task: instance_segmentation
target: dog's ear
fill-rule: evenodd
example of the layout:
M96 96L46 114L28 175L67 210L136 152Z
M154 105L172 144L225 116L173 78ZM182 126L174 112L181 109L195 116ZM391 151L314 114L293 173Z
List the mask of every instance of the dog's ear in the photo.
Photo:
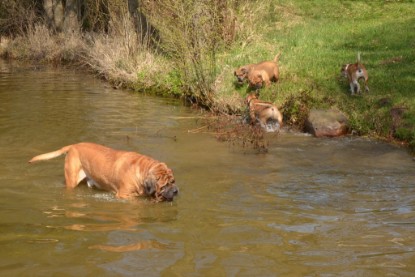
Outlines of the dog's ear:
M151 196L155 194L156 192L156 187L157 181L152 177L146 180L144 184L145 192L147 196Z

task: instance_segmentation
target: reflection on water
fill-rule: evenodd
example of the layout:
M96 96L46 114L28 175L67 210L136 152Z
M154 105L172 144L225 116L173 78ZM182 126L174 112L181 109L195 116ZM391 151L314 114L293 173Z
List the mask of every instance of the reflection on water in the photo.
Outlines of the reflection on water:
M129 230L134 232L135 228L132 228L139 224L138 220L135 218L117 214L109 214L106 212L102 212L92 211L88 213L68 210L69 211L55 207L50 211L45 211L44 213L48 214L48 217L65 217L65 221L71 221L67 219L76 219L76 222L95 222L93 223L86 223L82 224L78 223L62 226L47 226L50 228L59 228L61 227L69 230L82 231L90 231L97 232L101 231L124 230Z
M216 141L211 135L198 132L197 112L184 107L176 100L158 98L112 90L96 79L72 71L44 68L34 71L27 67L0 61L0 226L2 250L0 256L0 272L8 276L48 276L52 275L89 276L263 276L412 276L415 271L415 163L405 151L396 147L362 138L318 139L305 135L282 131L280 135L269 134L269 153L259 154ZM144 199L129 201L116 199L113 194L81 186L72 191L64 190L63 157L32 165L26 163L33 156L81 141L89 141L120 149L140 152L165 162L173 169L181 193L173 203L153 203Z
M126 245L117 246L105 245L98 245L90 246L89 249L95 249L112 252L125 252L142 250L147 249L161 249L159 250L167 249L169 246L165 244L160 243L156 241L142 241L137 243Z

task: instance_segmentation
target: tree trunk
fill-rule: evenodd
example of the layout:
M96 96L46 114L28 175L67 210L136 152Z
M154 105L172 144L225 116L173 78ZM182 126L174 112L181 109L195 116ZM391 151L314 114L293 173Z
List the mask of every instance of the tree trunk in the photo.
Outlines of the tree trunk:
M80 12L80 1L82 0L66 0L65 12L64 21L64 27L63 31L73 33L71 32L79 31L78 13Z
M43 5L43 7L45 11L47 23L49 28L57 31L61 31L63 27L64 17L64 12L63 1L61 0L44 0Z
M146 15L143 12L143 8L145 8L145 4L141 4L143 0L128 0L129 12L133 17L137 35L140 44L157 49L158 48L157 43L160 39L158 31L147 19Z
M138 39L139 37L140 42L143 42L147 34L147 20L146 18L142 13L140 9L140 5L139 0L128 0L128 9L130 14L133 19L134 25L137 33Z

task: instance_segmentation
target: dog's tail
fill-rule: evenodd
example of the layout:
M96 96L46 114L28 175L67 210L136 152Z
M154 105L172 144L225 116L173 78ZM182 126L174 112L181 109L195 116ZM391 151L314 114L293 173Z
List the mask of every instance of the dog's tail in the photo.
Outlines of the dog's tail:
M278 63L279 58L281 54L281 51L274 57L273 61L276 63Z
M360 51L358 51L357 56L357 68L360 73L362 71L361 62L361 55Z
M274 118L276 118L279 124L280 128L283 126L283 116L279 110L275 108L273 108Z
M70 150L71 146L71 145L67 146L66 146L58 150L51 152L39 155L32 158L29 162L30 163L36 162L39 161L52 159L67 153Z

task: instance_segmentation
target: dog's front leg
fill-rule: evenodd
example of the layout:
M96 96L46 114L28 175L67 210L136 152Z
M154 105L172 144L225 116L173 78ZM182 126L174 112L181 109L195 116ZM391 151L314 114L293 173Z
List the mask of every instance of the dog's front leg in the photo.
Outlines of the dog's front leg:
M365 84L365 88L366 92L369 92L369 88L366 80Z
M349 83L350 87L351 95L353 96L355 93L355 87L353 82L351 82Z
M354 82L356 89L356 93L360 94L361 92L360 85L358 81L359 80L355 80Z
M122 199L127 199L131 198L131 194L128 190L122 189L118 189L120 190L116 191L116 197Z

